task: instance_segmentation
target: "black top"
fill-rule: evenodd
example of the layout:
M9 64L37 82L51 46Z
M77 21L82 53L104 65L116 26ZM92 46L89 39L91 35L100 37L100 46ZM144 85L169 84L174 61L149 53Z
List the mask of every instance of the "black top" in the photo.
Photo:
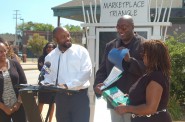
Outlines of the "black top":
M108 88L115 86L116 86L124 93L128 93L131 86L137 79L143 75L145 71L145 67L141 56L142 50L143 52L142 44L145 40L144 38L138 35L135 35L131 41L131 42L126 45L121 42L123 41L119 38L116 39L111 41L108 43L106 45L102 62L96 74L95 82L94 83L94 88L97 84L101 83L107 78L111 71L114 65L108 60L108 53L109 53L111 49L115 48L124 47L129 49L129 54L130 52L131 59L129 63L124 61L124 59L122 63L124 71L124 75L116 82L109 87ZM112 106L109 106L111 104L107 104L109 108L111 107L112 109ZM97 97L100 97L100 95L96 94Z
M145 104L146 102L146 89L148 85L151 81L155 81L156 82L162 86L163 90L161 98L159 105L157 109L157 111L160 111L167 108L167 106L169 98L169 81L167 77L163 75L161 71L155 71L148 75L144 74L137 82L133 84L129 91L130 105L136 105ZM162 122L161 120L165 120L164 122L170 122L166 120L170 120L169 116L166 115L164 111L160 116L160 118L162 119L155 122ZM142 119L146 118L149 119L149 118L145 117L142 118ZM150 121L150 122L153 120L148 120L148 122ZM141 117L139 117L136 119L140 118L141 119ZM161 118L165 117L164 118L164 119ZM153 117L150 117L151 118L153 118Z
M40 56L38 60L38 70L41 71L41 70L43 66L44 65L40 65L39 63L40 63L44 64L45 58L47 56L43 55L41 56Z
M9 71L9 75L10 75L13 87L17 97L18 97L18 89L14 87L16 86L14 85L22 84L26 84L27 82L27 78L26 80L25 74L19 62L18 62L14 60L9 59L10 67L11 68L7 71ZM0 72L0 102L3 102L2 97L4 86L4 80L2 72Z
M128 93L130 87L138 78L142 76L145 70L145 67L141 57L142 49L142 44L144 40L144 38L140 36L135 36L129 44L125 45L122 42L119 38L112 41L106 44L106 46L103 57L102 62L96 74L95 82L94 84L94 88L97 84L101 83L107 78L111 71L114 65L108 60L108 53L109 53L111 49L115 48L124 47L129 49L130 56L132 57L129 63L128 63L123 60L123 63L122 63L124 71L124 75L114 84L110 87L115 86L119 86L117 87L125 93Z

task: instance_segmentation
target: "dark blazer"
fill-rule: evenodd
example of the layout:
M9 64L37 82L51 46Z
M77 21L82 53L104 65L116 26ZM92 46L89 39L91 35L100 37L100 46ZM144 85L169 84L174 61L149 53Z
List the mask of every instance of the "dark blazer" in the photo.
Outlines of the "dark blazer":
M14 85L21 84L26 84L27 82L27 80L24 72L19 62L15 61L16 60L9 59L10 65L9 73L11 78L12 84L17 97L18 97L18 89L14 87L16 86ZM0 101L3 102L2 97L4 86L4 80L2 72L0 72Z
M131 86L145 71L145 67L143 62L141 54L143 50L142 44L145 40L146 39L138 35L135 35L134 37L129 44L126 45L122 43L121 39L118 38L107 43L105 49L103 59L98 71L97 70L95 81L93 87L95 88L96 85L103 82L108 76L112 69L114 65L108 60L108 55L109 51L113 48L125 47L129 49L129 51L131 58L130 62L125 62L124 59L122 63L124 71L124 72L122 77L116 82L109 87L109 88L113 86L117 86L122 92L127 93L128 93ZM96 94L97 97L100 97L100 95Z

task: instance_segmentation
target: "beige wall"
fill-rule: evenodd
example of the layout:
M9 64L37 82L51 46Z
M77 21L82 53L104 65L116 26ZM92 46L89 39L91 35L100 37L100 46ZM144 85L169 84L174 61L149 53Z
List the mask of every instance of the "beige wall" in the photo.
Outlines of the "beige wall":
M173 0L173 3L172 8L182 8L182 0ZM170 6L171 2L171 0L163 0L163 4L163 8L167 6ZM151 8L155 8L156 0L151 0ZM162 1L162 0L157 0L158 4L158 6L160 6Z

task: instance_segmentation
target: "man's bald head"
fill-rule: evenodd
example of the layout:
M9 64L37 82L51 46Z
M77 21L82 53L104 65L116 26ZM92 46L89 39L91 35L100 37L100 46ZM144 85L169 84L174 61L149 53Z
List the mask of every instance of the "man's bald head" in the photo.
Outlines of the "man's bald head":
M67 31L68 33L68 30L64 27L56 27L53 31L53 35L55 38L55 36L59 30L63 32L63 31Z
M117 23L120 23L122 21L127 21L130 25L134 26L134 22L132 16L128 15L124 15L118 19Z

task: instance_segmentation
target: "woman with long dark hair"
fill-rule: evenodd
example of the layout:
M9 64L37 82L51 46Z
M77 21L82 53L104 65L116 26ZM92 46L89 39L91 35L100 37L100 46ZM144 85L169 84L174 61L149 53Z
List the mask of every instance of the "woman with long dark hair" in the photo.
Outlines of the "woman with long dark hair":
M162 41L158 40L151 40L144 42L143 47L144 47L143 60L146 67L146 73L140 78L138 80L130 89L129 92L130 104L128 105L120 105L114 109L119 114L128 113L132 113L132 122L170 122L172 121L170 116L167 110L167 105L169 100L170 82L169 84L170 78L171 66L169 53L168 50L167 46Z

